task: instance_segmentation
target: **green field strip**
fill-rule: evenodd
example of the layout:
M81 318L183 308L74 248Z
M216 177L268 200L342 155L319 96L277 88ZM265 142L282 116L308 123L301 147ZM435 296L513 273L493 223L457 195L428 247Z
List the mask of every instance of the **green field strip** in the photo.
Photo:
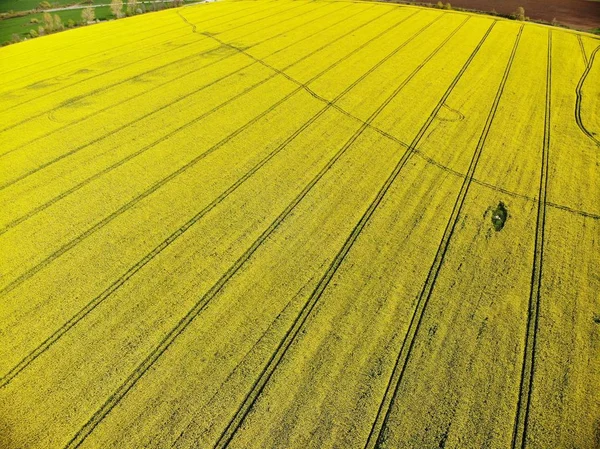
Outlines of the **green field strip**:
M586 68L580 55L579 44L576 36L564 35L562 39L555 39L553 43L553 78L552 93L553 103L561 106L552 111L551 134L552 145L557 151L551 151L548 169L548 202L564 205L570 208L586 211L596 215L600 213L600 202L596 187L600 182L600 171L597 166L598 156L598 146L581 131L577 124L574 116L577 100L576 89ZM572 54L580 56L573 59Z
M44 72L51 70L54 76L50 78L37 79L33 84L25 78L19 77L15 75L19 79L19 83L11 81L8 90L13 91L19 88L35 87L36 83L39 86L57 79L57 75L62 73L69 74L81 63L82 67L93 67L92 63L96 63L102 68L110 67L119 68L123 68L123 62L127 62L127 65L135 63L127 53L136 53L140 50L115 55L114 49L109 48L105 48L103 53L99 54L97 60L93 60L87 59L84 61L79 57L71 61L61 61L61 63L55 66L47 67ZM276 12L260 10L254 14L248 14L239 18L227 18L222 25L229 25L224 29L217 27L209 27L214 32L223 32L255 23L268 18L272 17L283 10L296 9L305 5L302 4L291 5L287 4L277 8ZM139 39L133 44L129 46L135 47L142 44L145 39L152 39L156 40L156 34L150 31L148 36L144 39ZM81 53L87 55L90 49L86 46L82 46ZM176 35L180 35L183 30L179 27L175 28ZM57 71L55 67L65 67L65 72ZM124 39L119 39L118 42L122 43ZM73 61L78 61L78 63L73 64ZM259 17L254 17L256 13ZM2 88L0 85L0 92Z
M358 217L360 211L348 204L345 208L339 208L332 214L332 204L339 204L343 197L367 203L379 184L379 175L383 175L398 155L395 147L388 146L375 154L371 152L371 138L367 131L363 140L348 151L311 191L307 192L295 211L287 217L261 246L254 249L256 253L244 262L245 267L236 271L231 280L215 298L217 304L209 306L206 310L223 309L223 302L229 303L228 311L234 328L227 326L220 330L231 335L247 332L239 325L248 318L257 324L254 334L244 339L245 345L254 345L261 334L259 327L265 328L270 326L272 322L291 301L297 303L289 305L297 309L299 305L297 291L316 281L314 271L324 270L333 248L340 244L343 237ZM237 404L234 399L218 405L212 413L232 413ZM293 316L288 316L288 323L276 327L277 334L270 341L271 351L281 337ZM216 425L212 435L204 435L213 443L225 420L209 417ZM181 347L176 341L166 354L173 353L187 352L187 346ZM235 361L224 357L224 368L230 370L236 366ZM371 169L370 177L362 175L373 160L377 161L376 169ZM231 348L232 357L242 358L246 351L238 352L237 348ZM334 142L330 149L341 155L338 143ZM220 338L218 345L230 346L231 342ZM265 280L260 283L255 282L257 273ZM219 369L218 377L230 374ZM100 426L98 431L112 436L110 430L104 432ZM245 392L241 390L233 392L237 397ZM193 323L190 332L198 329ZM299 251L303 253L301 258L291 256L297 256ZM98 444L91 440L90 447ZM155 370L147 371L150 376ZM200 318L199 324L206 320ZM250 376L246 382L253 381ZM203 447L212 447L206 443ZM121 396L122 388L117 394Z
M2 73L9 73L16 70L21 70L34 67L36 59L42 65L53 61L48 52L65 51L72 48L78 48L87 42L92 43L96 43L105 39L102 33L105 29L107 22L98 24L101 28L91 29L88 27L79 27L72 30L68 30L68 34L61 33L50 39L48 38L41 39L32 44L32 40L22 42L23 45L3 47L0 53L0 62L12 61L11 65L3 64ZM136 33L141 27L136 23L129 20L110 23L109 28L114 27L115 37L123 38L126 34L124 31ZM177 26L175 18L163 12L160 17L166 22L165 26L173 25Z
M32 276L49 263L68 251L84 238L95 232L115 217L144 198L152 193L165 183L169 181L180 172L186 170L203 156L201 155L168 176L159 181L141 194L134 198L119 209L90 228L74 240L71 241L53 253L40 263L21 275L2 290L4 294ZM365 42L361 46L357 47L319 74L316 75L315 78L324 75L328 70L332 68L338 63L346 59L361 48L371 43L372 39ZM82 183L80 187L89 190L92 194L92 198L96 201L100 200L101 205L105 207L106 197L102 198L97 195L98 191L95 189L93 184L89 188L86 181L85 185ZM161 139L161 144L166 145L164 142L166 138L175 135L175 138L184 139L187 137L176 133L182 128L195 123L191 122L185 124L171 133L171 134ZM113 198L117 201L122 202L123 198L119 198L118 194L110 186L107 194L113 195ZM219 117L223 116L223 111L221 114L211 118L218 124L217 129L222 127ZM112 178L101 177L102 182L108 182L109 186L114 185L111 181ZM69 197L63 196L58 198L62 200L64 197L73 204L77 200L70 196ZM105 172L113 176L118 176L119 173L111 173L112 169L110 166L109 168L105 169ZM139 172L139 165L133 166L134 172ZM154 171L155 171L161 167L152 166ZM126 183L123 187L127 188L130 183ZM15 259L10 261L3 261L5 262L14 263ZM248 122L245 126L250 126L252 122ZM77 204L75 204L76 210L80 209ZM267 78L264 82L268 82L271 78ZM174 141L170 140L169 144L172 145ZM154 145L148 146L148 149L153 147ZM50 212L53 216L56 212ZM145 158L149 156L144 153ZM101 173L98 175L103 175L106 173ZM126 179L130 179L128 174ZM243 98L245 101L249 101L247 99ZM95 215L97 215L97 211L95 211ZM39 253L39 249L35 251ZM297 88L302 90L302 87ZM183 145L184 148L188 146ZM6 247L10 246L8 243ZM17 249L15 246L15 253ZM117 165L121 165L119 162ZM66 192L67 194L72 192Z
M399 386L401 385L408 361L426 308L431 295L448 246L455 229L474 173L495 115L502 93L510 72L521 36L523 27L521 26L517 34L505 67L502 79L497 88L495 97L471 160L469 170L456 199L439 246L425 282L419 296L410 321L410 325L402 344L399 349L396 362L370 434L365 447L369 448L381 446L388 437L390 413L394 406ZM470 79L463 76L459 79L455 79L451 89L442 98L429 122L422 129L422 133L433 124L435 126L435 119L454 92L454 87ZM485 43L498 46L492 39L491 41L481 42L477 50L485 47ZM471 55L475 59L485 52ZM473 67L469 66L469 70L477 70L477 64ZM412 142L411 147L417 146L418 142ZM510 41L506 42L502 45L508 45Z
M99 63L99 72L89 77L85 71L77 81L57 88L52 87L45 95L54 95L57 91L61 92L62 101L50 98L48 104L35 102L31 110L32 114L25 120L16 122L9 117L15 114L6 113L7 117L2 119L6 124L3 130L8 130L27 122L46 113L49 108L61 107L69 104L69 99L77 99L102 92L114 86L118 86L137 76L152 74L159 70L167 67L176 66L182 61L195 60L203 55L218 54L219 46L209 39L200 41L188 33L184 35L178 30L178 36L183 36L187 42L179 47L173 48L172 44L168 42L164 45L167 49L158 53L155 48L147 48L148 55L132 62L130 56L124 59L129 62L122 64L119 60L115 60L113 66L109 65L105 62ZM270 26L261 22L266 18L261 18L235 27L233 29L242 28L237 34L244 35L263 31ZM22 108L25 103L36 100L43 96L40 92L36 92L29 100L14 106ZM84 89L77 89L74 96L71 87L85 82ZM272 21L271 25L278 25L278 19L276 12L268 17L277 16ZM93 65L87 64L87 71L98 72ZM148 59L156 59L155 66L147 64ZM94 83L89 83L90 79L94 79ZM249 30L245 27L253 25ZM181 56L177 52L181 50ZM199 49L204 51L198 53ZM63 97L66 92L66 99Z
M72 98L66 91L67 96L62 95L56 99L52 99L37 117L33 123L31 118L25 123L29 131L27 137L21 137L25 142L19 143L18 136L23 134L21 128L17 127L5 133L13 143L13 148L8 147L1 157L21 149L25 145L35 142L42 138L46 139L51 133L65 128L72 124L84 126L83 120L88 117L92 117L101 112L108 111L115 113L111 109L132 99L141 98L137 101L148 101L148 97L155 97L153 90L166 85L172 89L178 87L185 93L181 86L171 85L175 80L187 84L192 82L200 69L204 70L216 64L234 63L227 58L237 55L233 52L218 48L213 51L175 61L138 75L129 77L109 86L99 87L92 91L94 95L90 100L89 95L80 95ZM145 114L154 113L152 103L134 108ZM287 33L285 32L266 37L262 42L274 40ZM172 97L167 90L162 89L161 94L168 102ZM309 20L287 31L289 32L296 28L301 28L313 21ZM118 126L123 127L136 121L123 123L119 121ZM309 37L305 36L300 38L297 42L301 42ZM69 129L67 135L74 134L74 130ZM61 127L57 122L68 122ZM44 140L46 146L52 141ZM122 89L127 89L127 94L123 94ZM76 146L78 141L73 141L72 146ZM247 61L246 67L250 65L252 61ZM58 136L59 139L65 139L65 136ZM160 81L156 86L151 83ZM29 139L34 132L34 139ZM318 17L314 20L325 20ZM279 48L282 50L288 46Z
M353 82L349 84L345 91L340 94L340 97L348 92L352 89L366 77L381 64L385 62L385 58L381 60L374 66L357 78L355 78ZM361 46L355 48L352 52L349 53L344 57L337 61L340 62L347 58L351 57L354 53L358 52L362 48L370 44L373 38L363 43ZM326 104L321 113L327 110L327 109L333 105L330 103ZM317 114L310 119L315 120L320 116ZM39 276L36 280L36 284L40 285ZM21 368L16 367L18 372L24 365L21 362ZM77 239L75 242L76 245L82 239ZM56 277L56 273L50 278L53 279ZM12 375L16 372L13 368L13 373L9 376L14 376ZM306 124L307 126L312 122L310 121ZM394 50L390 55L390 56L394 54ZM16 296L19 297L18 291ZM31 354L27 357L30 358ZM316 75L320 77L320 74ZM9 380L5 379L5 382ZM332 67L336 64L334 63Z
M600 247L599 243L600 226L598 222L582 217L577 217L560 210L548 209L546 216L546 227L544 247L544 265L535 358L535 368L529 414L526 448L561 447L596 447L599 441L598 428L598 418L600 414L600 364L599 311L598 292L600 288ZM551 159L558 150L552 142L550 154Z
M9 46L2 49L0 61L14 57L22 58L26 61L30 60L32 55L40 50L44 52L63 51L80 45L86 42L94 43L96 40L101 41L105 39L104 32L110 32L114 29L115 36L122 37L121 32L125 30L134 31L144 28L144 23L140 24L139 19L117 20L111 20L96 24L99 28L89 30L89 26L76 28L68 31L68 34L60 33L50 39L46 38L32 44L31 40L23 42L21 46ZM238 2L221 3L219 8L214 8L207 4L201 5L202 11L198 10L200 14L207 16L207 21L238 14L241 9ZM172 25L177 25L176 16L169 10L154 13L154 20L160 18L161 24ZM255 2L246 2L246 9L255 7ZM49 55L43 54L50 61Z

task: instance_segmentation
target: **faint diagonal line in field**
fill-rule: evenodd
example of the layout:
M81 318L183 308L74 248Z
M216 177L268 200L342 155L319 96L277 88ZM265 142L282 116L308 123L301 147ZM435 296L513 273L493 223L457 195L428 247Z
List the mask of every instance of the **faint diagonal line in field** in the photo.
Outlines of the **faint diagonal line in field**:
M413 153L427 163L453 176L464 179L467 175L443 164L429 156L418 148L414 148ZM510 196L528 201L537 203L539 199L527 195L505 189L501 187L478 179L479 178L473 177L472 182L493 191L496 191ZM592 213L560 204L547 201L546 205L550 207L562 210L572 214L596 220L600 220L600 215ZM409 145L395 136L370 123L369 128L390 140L408 149ZM334 105L334 107L348 117L364 123L361 119Z
M221 77L216 80L193 91L157 109L153 110L134 120L126 123L107 133L72 149L37 167L0 185L0 190L5 189L30 176L70 156L127 128L134 124L154 115L158 112L188 98L193 95L223 80L243 71L255 63L250 63L228 74ZM79 118L77 122L68 124L36 138L0 155L0 158L19 150L32 143L46 138L50 135L63 130L69 127L79 125L80 121L88 118L142 96L152 94L152 92L145 91L93 112L87 116ZM258 45L279 37L295 29L306 25L323 17L318 17L300 25L263 40L254 45ZM175 82L184 77L193 73L198 72L196 68L179 75L176 79L171 79L154 87L154 90L165 85ZM202 67L204 69L220 63L234 55L227 55ZM309 38L304 36L304 38L280 49L272 53L271 56ZM46 113L50 113L63 106L57 106ZM337 23L341 22L348 19L348 17ZM295 17L296 19L300 16L304 14Z
M303 83L287 74L284 70L278 69L265 61L254 56L246 50L226 42L211 34L203 32L197 32L196 27L185 18L178 10L177 13L182 19L186 23L192 27L192 31L200 36L207 37L214 40L223 46L226 46L248 57L257 63L282 76L301 87L308 93L316 99L327 104L332 103L328 100L310 89L307 84ZM344 111L345 115L350 113ZM336 107L337 110L342 108Z
M548 206L568 212L573 214L592 219L596 220L600 220L600 215L581 210L564 205L551 202L547 201L546 204ZM538 200L532 199L534 202Z
M286 73L263 61L255 57L246 51L224 42L213 36L207 35L221 43L246 55L255 61L276 72L281 74L289 80L303 87L310 95L319 100L326 103L330 103L329 100L319 95L311 89ZM501 188L492 184L481 181L473 177L472 181L487 188L504 193L511 196L526 199L537 203L537 199ZM452 169L442 164L427 156L416 148L413 151L427 162L440 168L445 171L465 179L465 174ZM580 215L585 216L589 218L600 219L599 215L553 203L547 203L548 205ZM408 144L398 139L392 135L371 124L365 125L384 136L398 143L403 146L408 147ZM331 104L334 108L348 117L365 124L366 122L335 104ZM190 24L178 11L178 13L186 23Z
M292 202L246 251L219 280L195 305L163 339L126 380L78 432L68 444L67 448L77 448L104 418L122 399L144 374L167 349L204 308L208 303L223 287L240 268L279 226L283 221L346 151L350 145L344 145ZM340 98L383 63L399 51L398 48L384 58L336 97L336 100ZM325 105L323 109L298 130L295 136L299 134L329 109L331 105ZM417 35L430 26L432 22L419 31ZM303 88L299 87L295 91L299 91ZM404 47L406 42L399 46ZM312 81L321 75L317 75ZM362 131L366 127L361 127ZM410 16L403 21L415 15Z
M246 8L248 9L232 11L231 13L223 14L223 15L207 19L202 21L203 22L220 19L227 16L245 11L251 8ZM69 48L79 45L84 42L88 43L87 39L79 40L71 45L68 45L61 48L60 51L64 51ZM19 67L7 72L2 73L2 75L7 75L15 71L28 69L27 68L37 64L36 62L26 66ZM163 29L169 27L169 25L164 25L166 26L155 29L155 32ZM25 54L29 54L34 52L32 51L28 52L23 53ZM112 50L120 48L120 47L109 49ZM44 68L44 71L51 70ZM222 24L226 24L230 22L225 22ZM136 40L138 43L142 40ZM177 30L173 27L173 31ZM108 50L101 50L105 52ZM154 33L154 37L157 35ZM49 81L47 79L43 81ZM89 42L91 44L94 42Z
M166 136L164 136L134 153L95 174L57 196L20 217L15 219L0 229L0 236L4 233L27 220L95 180L143 153L152 148L163 140L180 131L190 124L201 120L205 116L201 116L193 119ZM315 53L343 38L361 28L389 13L389 11L363 24L357 28L351 30L306 56L288 66L288 68L298 63L311 56ZM165 106L148 114L151 115L208 87L224 79L234 75L254 63L253 63L221 78L181 98L175 102ZM278 75L274 74L241 93L243 94L247 93L263 84ZM208 112L213 113L222 107L230 103L232 98L214 108ZM92 144L90 143L71 151L69 155ZM105 137L92 141L95 143ZM394 28L393 26L385 31L387 32ZM132 124L130 123L123 128Z
M30 99L18 105L15 105L7 109L8 110L21 106L32 101L38 100L43 97L72 87L79 84L87 82L91 79L110 73L141 62L173 51L172 48L160 53L154 53L149 56L114 68L68 85L64 86L42 95ZM183 60L196 58L200 55L208 54L216 49L212 48L199 54L194 54L176 61L164 65L138 74L136 76L145 75L171 65L179 63ZM253 24L285 12L304 6L305 3L283 11L279 11L272 14L241 25L225 31L228 32ZM49 111L45 110L40 113L29 116L25 119L19 122L4 128L0 130L2 132L12 129L45 114ZM94 90L88 93L86 93L84 97L97 94L110 88L128 82L130 78L126 79ZM197 44L197 41L193 41L176 48L178 49ZM75 100L79 100L81 97L74 97ZM272 26L278 25L274 23ZM251 34L258 31L253 31Z
M281 74L289 80L303 87L310 95L319 100L326 103L330 103L329 100L319 95L310 88L283 71L255 57L246 51L230 44L224 42L213 36L205 35L216 40L222 44L244 54L259 63L272 70ZM449 173L464 179L467 175L452 169L444 165L422 153L418 148L413 148L414 153L430 164L435 166ZM502 188L489 183L472 178L472 182L481 185L490 189L504 193L511 196L528 200L537 203L537 199ZM600 215L562 205L556 203L548 202L547 205L579 215L594 219L600 219ZM383 136L396 142L405 147L409 145L387 132L371 124L365 125L377 132ZM363 120L335 104L331 106L348 117L365 124ZM191 25L178 11L178 13L187 24Z
M229 140L225 140L208 150L165 178L155 183L148 189L127 203L63 246L29 270L23 273L0 290L0 296L5 295L12 290L68 251L111 221L116 217L127 210L194 165ZM316 77L321 76L347 59L357 51L398 26L409 18L417 14L416 12L410 16L386 29L370 40L340 59L322 72ZM389 11L368 22L363 24L315 50L288 66L288 68L308 58L337 41L387 14L393 10ZM126 161L121 161L97 174L60 196L59 200L88 184L92 180L123 164ZM128 160L186 128L201 118L196 118L182 126L150 145L129 156ZM274 74L243 92L240 96L276 77L278 73ZM254 120L243 126L248 127ZM224 105L220 105L216 110ZM54 202L59 201L55 198Z
M142 96L151 94L151 92L145 91L130 97L122 100L95 111L86 116L78 117L77 122L67 124L24 143L15 148L0 155L0 158L19 150L35 142L46 138L51 135L70 127L76 126L83 120L96 115ZM249 47L252 48L259 45L282 36L289 32L307 25L331 14L337 13L351 5L346 6L323 15L294 27L288 29L274 36L269 37ZM153 87L154 90L179 80L184 77L198 71L197 67L190 70L179 74L177 78L168 80ZM163 70L165 67L178 64L187 59L192 59L198 55L192 55L164 65L146 72L141 73L135 76L142 76L157 70ZM305 37L274 52L268 55L272 56L313 36L305 36ZM361 13L359 12L347 17L317 32L316 34L320 33ZM227 55L222 58L216 60L202 67L203 70L227 59L233 55ZM50 114L63 107L62 104L44 112ZM99 139L105 138L110 135L122 129L122 127L101 136ZM4 189L7 185L14 184L15 180L12 180L0 187L0 189ZM145 116L124 125L125 127L137 122L147 116ZM79 97L73 97L68 102L74 102L79 101ZM111 89L120 83L109 85L107 89ZM250 66L247 65L233 73L237 73L243 69ZM60 157L50 162L49 164L56 162ZM296 19L304 14L293 17ZM89 142L83 145L89 145ZM37 171L39 167L33 170Z
M188 222L189 227L185 225L177 230L168 238L160 244L146 256L133 266L102 293L91 301L67 322L33 351L0 380L0 387L7 385L13 378L53 344L92 310L113 293L144 265L146 264L202 217L206 213L214 207L209 205ZM415 13L398 22L361 45L336 62L313 77L309 82L314 81L383 35L415 15ZM274 152L280 151L323 114L330 105L326 105L320 112L315 115L289 138L283 145L277 148ZM340 94L339 99L376 69L380 65L376 65L360 77ZM263 164L262 160L255 168L257 170L273 156L268 155ZM299 92L303 89L299 87L287 96L289 97ZM236 182L230 189L232 189L230 193L239 187ZM314 51L317 52L331 44L331 42ZM215 205L220 201L217 197ZM242 177L242 182L246 180ZM250 171L251 175L255 172Z
M595 135L595 134L587 129L582 121L581 112L583 96L583 91L582 93L583 86L590 72L595 60L596 55L600 49L599 45L591 54L589 61L586 66L585 70L580 79L576 88L576 94L575 117L576 122L581 131L588 137L598 146L600 146L600 141Z
M517 405L511 449L524 449L526 445L527 429L535 365L535 353L541 292L546 208L546 196L548 180L548 168L551 133L551 99L552 77L552 30L548 30L548 47L545 109L544 136L541 166L538 208L534 250L534 260L533 264L525 340L519 396Z
M37 81L27 86L23 86L17 90L23 90L28 88L33 85L37 84L41 82L51 82L56 77L52 77ZM242 10L233 12L230 14L226 14L222 16L209 19L202 21L202 23L208 21L215 20L235 13L236 14L245 11L246 9ZM226 25L240 19L245 17L237 17L231 20L226 21L222 23L217 23L217 25ZM140 42L147 39L155 38L157 34L154 34L140 40L134 42ZM109 51L113 51L129 44L125 44L125 45L102 51L105 53ZM8 110L26 103L33 100L29 100L18 105L11 106ZM139 49L134 50L134 51L126 53L120 53L118 57L122 57L125 54L133 53ZM44 68L44 71L49 71L53 68L58 67L56 66L48 68ZM98 61L98 63L112 60L112 57L105 60ZM176 32L178 28L174 28L170 31ZM163 28L169 27L168 25L164 27L160 27L157 31ZM16 70L22 70L27 67L23 67ZM49 93L42 95L43 96L48 95ZM81 82L87 81L87 79L83 81ZM173 49L167 50L172 51ZM105 73L110 73L108 72L102 72ZM262 12L259 11L255 13ZM249 15L254 15L253 13ZM36 99L40 97L34 98ZM100 54L102 53L97 53ZM98 74L101 75L103 74ZM66 86L69 87L71 86Z
M369 449L380 447L383 442L384 433L395 398L421 322L422 317L432 292L436 279L466 196L482 150L486 140L516 53L517 47L521 37L523 26L521 26L492 106L472 159L467 176L464 181L456 201L441 242L425 283L421 291L406 334L395 364L368 438L364 447ZM451 86L446 92L440 101L433 115L437 115L441 108L492 30L496 22L494 21ZM432 121L425 124L417 138L421 138ZM410 145L414 148L418 141Z
M347 255L385 196L411 155L410 146L400 159L393 170L384 183L376 196L357 223L307 301L263 369L242 403L214 446L214 449L223 449L227 447L240 427L294 340L308 319L314 308ZM471 17L467 17L391 94L386 99L369 118L346 143L342 148L347 148L354 144L367 127L396 96L421 69L458 31ZM427 121L430 124L437 113L433 113ZM493 23L488 30L488 35L494 25ZM458 78L463 72L466 66L459 73ZM487 38L487 33L483 39Z

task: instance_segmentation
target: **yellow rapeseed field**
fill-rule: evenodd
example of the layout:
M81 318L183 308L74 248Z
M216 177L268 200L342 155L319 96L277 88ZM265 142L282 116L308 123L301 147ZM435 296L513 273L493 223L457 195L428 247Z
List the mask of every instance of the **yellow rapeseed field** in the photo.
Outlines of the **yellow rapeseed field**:
M600 39L584 33L476 14L387 3L336 0L225 0L152 13L54 34L0 49L0 449L205 448L215 449L398 448L599 449L600 439Z

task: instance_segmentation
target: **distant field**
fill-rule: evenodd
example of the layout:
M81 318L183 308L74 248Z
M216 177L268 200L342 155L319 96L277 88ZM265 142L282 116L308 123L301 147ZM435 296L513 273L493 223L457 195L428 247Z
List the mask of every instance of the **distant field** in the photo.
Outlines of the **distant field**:
M36 9L43 0L0 0L0 13L10 11L21 11ZM78 0L47 0L52 6L70 5L78 3ZM109 4L111 0L92 0L92 4Z
M562 24L579 29L587 30L600 28L600 3L596 0L478 0L454 0L452 3L453 6L485 11L490 11L494 10L503 14L512 14L520 6L524 8L527 16L534 20L543 20L547 22L551 22L555 20Z
M600 438L600 40L591 35L478 15L380 3L336 1L242 0L167 10L59 33L0 48L0 448L357 448L597 448Z
M42 19L42 13L37 13L24 16L7 19L0 21L0 43L11 40L12 34L18 34L21 38L28 37L27 34L32 29L37 31L39 26L43 24ZM58 15L61 19L65 26L70 19L78 23L82 21L81 10L64 10L50 13L53 15ZM113 18L109 7L100 7L94 9L96 19L104 19ZM39 23L31 23L32 18L37 19Z
M42 23L43 14L40 12L17 17L0 20L0 44L11 41L13 34L17 34L21 39L29 38L29 33L32 29L38 32L38 28ZM49 12L52 16L57 15L60 17L65 26L70 19L78 25L82 22L82 8L78 9L68 9ZM100 20L109 20L114 18L109 6L99 6L94 8L95 19ZM16 2L10 7L18 7L20 3L21 9L15 9L15 11L26 11L36 7L38 3L31 5L23 2ZM144 3L148 11L152 11L153 5L151 2L144 2L138 1L138 5ZM94 4L110 4L109 0L95 0ZM0 12L5 12L1 10L3 6L8 11L8 7L9 1L4 4L0 1ZM50 2L54 5L58 6L61 4L56 2ZM39 23L32 23L31 19L36 19ZM62 4L74 3L65 0ZM123 10L126 10L124 5Z

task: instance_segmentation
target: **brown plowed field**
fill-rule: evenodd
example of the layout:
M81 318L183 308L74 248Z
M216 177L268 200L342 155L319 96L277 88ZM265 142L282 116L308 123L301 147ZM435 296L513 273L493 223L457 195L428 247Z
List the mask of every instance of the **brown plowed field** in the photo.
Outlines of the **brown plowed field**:
M555 18L560 23L572 27L586 30L600 28L600 1L587 0L471 0L443 0L445 4L448 1L455 7L465 8L482 11L495 11L502 14L511 14L520 6L524 7L527 16L534 20L542 20L550 22ZM435 3L438 1L428 0L423 0Z

